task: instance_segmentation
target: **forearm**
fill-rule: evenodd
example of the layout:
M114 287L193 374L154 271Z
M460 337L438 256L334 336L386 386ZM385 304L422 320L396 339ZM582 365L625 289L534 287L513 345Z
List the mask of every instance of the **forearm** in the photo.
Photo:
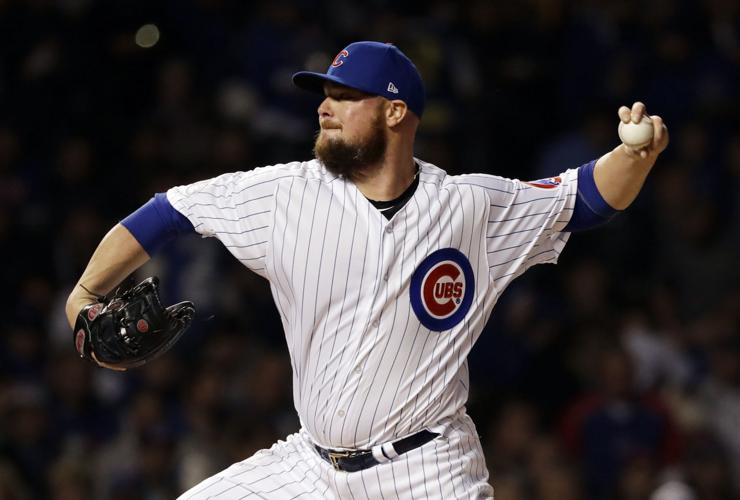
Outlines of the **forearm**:
M639 193L657 158L657 154L652 154L642 158L622 144L615 149L599 158L594 169L594 180L599 192L607 203L613 208L619 210L624 210L632 203Z
M96 294L107 294L130 274L146 262L150 257L134 236L122 224L117 224L104 237L95 251L81 277L68 298L66 305L66 313L69 324L73 328L78 313L82 307L96 300Z

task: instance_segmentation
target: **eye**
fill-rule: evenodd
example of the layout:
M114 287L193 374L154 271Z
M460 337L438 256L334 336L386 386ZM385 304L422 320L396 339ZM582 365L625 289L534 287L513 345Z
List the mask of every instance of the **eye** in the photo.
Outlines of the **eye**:
M346 91L339 91L337 92L328 94L328 97L338 101L355 101L360 100L364 95L358 92Z

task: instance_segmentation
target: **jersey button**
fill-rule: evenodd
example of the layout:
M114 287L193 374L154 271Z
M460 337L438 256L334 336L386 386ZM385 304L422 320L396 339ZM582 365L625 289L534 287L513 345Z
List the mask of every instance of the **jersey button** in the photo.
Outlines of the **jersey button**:
M373 328L377 328L379 324L377 320L374 320L371 324L371 325Z
M388 274L386 273L385 275L384 273L383 280L387 282L388 280Z
M354 373L356 374L360 374L361 373L361 369L362 368L358 367L354 369Z
M387 233L391 233L393 230L393 226L390 224L388 224L385 229L386 234Z
M344 410L339 410L337 413L337 414L339 417L343 417L345 414Z

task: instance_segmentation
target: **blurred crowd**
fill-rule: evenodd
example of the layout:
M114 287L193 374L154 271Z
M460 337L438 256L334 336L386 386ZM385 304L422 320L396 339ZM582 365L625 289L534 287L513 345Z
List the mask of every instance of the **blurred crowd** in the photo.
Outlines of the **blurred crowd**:
M335 53L351 40L393 41L416 62L427 84L428 101L416 155L452 173L485 172L528 180L550 176L591 160L618 145L616 108L640 100L667 122L672 140L635 204L605 227L573 236L558 265L532 269L504 293L470 358L471 394L468 410L478 424L497 500L731 500L740 498L740 201L740 4L735 0L626 0L426 1L266 0L129 0L0 0L0 237L3 329L0 338L0 500L165 500L298 428L291 397L291 373L280 322L266 282L245 270L215 241L188 236L170 244L131 279L160 275L164 301L194 300L199 310L193 327L168 355L142 368L121 374L99 369L76 357L63 303L98 242L111 226L166 188L236 170L311 157L319 98L292 89L290 74L298 69L324 70ZM154 40L142 44L135 34L146 23L157 26Z

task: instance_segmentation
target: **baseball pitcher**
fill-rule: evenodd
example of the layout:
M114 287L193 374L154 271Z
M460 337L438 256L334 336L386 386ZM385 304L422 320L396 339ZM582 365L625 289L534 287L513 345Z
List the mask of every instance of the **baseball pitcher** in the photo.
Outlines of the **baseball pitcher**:
M68 300L67 312L79 355L107 368L123 369L142 364L165 352L187 327L194 308L189 302L166 307L159 303L156 278L107 298L106 294L149 258L163 242L187 232L217 238L244 266L268 280L283 326L293 370L293 397L302 426L295 433L189 489L180 499L289 499L494 498L477 432L465 409L469 386L467 357L500 296L511 281L535 264L556 262L571 233L600 225L633 202L669 137L659 116L652 116L652 140L640 150L623 144L582 166L567 166L554 177L528 182L481 174L451 176L439 167L414 156L414 138L425 108L423 81L413 63L393 44L363 41L350 44L337 54L326 73L299 72L292 76L297 87L322 94L313 159L236 172L159 193L106 234ZM639 124L647 114L642 102L618 110L620 122Z

